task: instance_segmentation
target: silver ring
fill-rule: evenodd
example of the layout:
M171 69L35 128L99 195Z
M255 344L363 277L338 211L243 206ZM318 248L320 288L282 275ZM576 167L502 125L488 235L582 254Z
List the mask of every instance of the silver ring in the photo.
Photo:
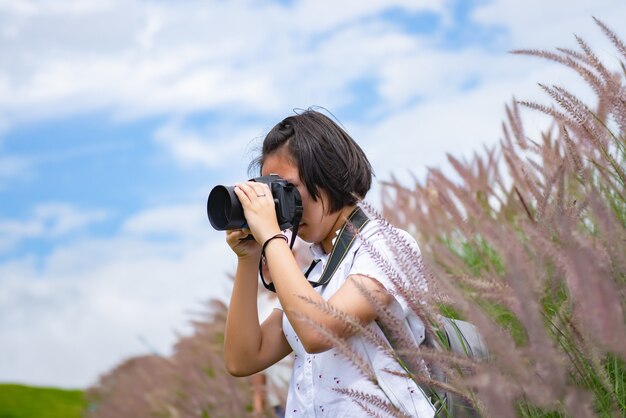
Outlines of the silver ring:
M257 194L257 197L264 197L267 195L265 194Z

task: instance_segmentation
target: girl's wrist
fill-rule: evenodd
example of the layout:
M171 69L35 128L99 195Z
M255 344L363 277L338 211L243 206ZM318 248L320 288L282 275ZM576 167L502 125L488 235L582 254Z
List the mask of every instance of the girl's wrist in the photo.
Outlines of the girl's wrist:
M286 244L290 244L287 236L283 233L278 233L274 235L269 237L263 242L262 246L261 255L265 256L266 249L272 242L284 240Z
M252 254L238 255L238 262L241 263L247 263L256 264L258 263L260 258L261 252L259 251L258 253L256 252Z

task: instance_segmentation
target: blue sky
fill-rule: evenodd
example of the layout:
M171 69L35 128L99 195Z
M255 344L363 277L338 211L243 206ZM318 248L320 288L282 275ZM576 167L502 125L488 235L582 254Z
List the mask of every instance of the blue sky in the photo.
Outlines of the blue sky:
M626 5L621 1L491 1L397 0L360 2L298 1L124 1L118 0L0 1L0 342L0 381L84 388L125 357L153 349L166 354L177 335L207 299L228 295L227 273L235 267L221 234L210 229L204 210L206 196L213 185L242 179L259 138L296 107L323 106L333 113L370 156L378 178L423 176L427 167L445 166L445 152L465 156L499 140L504 105L513 96L544 101L535 82L575 84L581 81L560 67L531 58L509 55L509 49L575 47L574 32L583 37L610 63L618 58L591 19L593 14L618 31L626 17ZM532 132L547 128L539 115L526 114L524 119ZM376 204L376 187L368 198Z

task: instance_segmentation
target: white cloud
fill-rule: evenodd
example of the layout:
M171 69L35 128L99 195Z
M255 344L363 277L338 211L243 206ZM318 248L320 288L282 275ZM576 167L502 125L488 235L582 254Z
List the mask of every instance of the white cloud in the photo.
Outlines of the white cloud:
M145 211L136 215L125 221L122 227L122 231L129 234L140 237L154 233L159 234L172 234L178 237L182 237L188 240L192 238L197 239L204 239L206 235L206 228L199 228L200 224L199 218L200 214L198 208L194 206L180 206L176 207L164 207Z
M320 104L333 111L353 102L351 83L366 78L376 80L380 99L371 115L349 120L339 117L370 157L380 179L409 170L421 176L427 166L445 164L445 152L464 156L498 140L506 102L512 98L546 101L535 82L582 86L572 71L536 60L472 46L453 50L439 49L430 37L410 35L372 16L391 5L440 13L448 26L452 21L444 1L300 1L286 7L254 1L220 2L163 2L83 1L0 1L0 113L6 126L96 110L107 110L119 118L135 118L157 114L167 115L167 122L154 132L154 139L183 166L203 166L218 171L236 165L244 169L250 140L261 135L292 108ZM234 269L234 260L220 234L210 229L202 206L159 207L130 216L111 238L70 238L42 258L27 256L0 262L0 379L66 386L84 386L126 356L146 351L140 336L165 353L193 309L212 296L224 296L226 273ZM612 51L589 16L593 13L618 31L626 16L622 2L532 2L498 1L479 5L473 16L482 25L503 25L511 48L574 46L573 31L600 46L600 51ZM107 212L79 210L76 204L39 206L27 219L0 219L0 251L27 239L65 237L105 218ZM191 128L185 124L187 114L215 110L229 115L229 123ZM0 190L3 179L28 174L29 161L0 155ZM544 118L525 111L526 125L532 133L546 128ZM237 115L251 115L267 121L267 126L238 123Z
M41 224L49 235L53 237L61 236L82 228L92 223L106 219L106 212L101 210L84 212L78 210L70 205L59 203L51 203L49 204L41 205L34 209L34 214L37 222Z
M248 152L253 152L252 148L256 139L264 133L257 128L246 126L239 127L235 124L227 125L221 123L216 126L208 127L201 131L184 127L180 121L172 120L158 129L154 135L155 140L167 150L171 156L185 166L191 166L198 165L213 169L239 166L241 169L246 165L242 163Z
M289 8L255 2L221 2L208 4L200 2L168 3L146 3L108 2L100 5L90 2L70 2L65 14L49 2L31 2L22 7L5 6L5 22L13 28L0 34L0 44L6 57L0 69L0 111L20 120L67 114L79 111L111 108L119 115L136 117L156 113L184 113L220 106L233 106L242 111L249 109L264 113L283 104L298 90L311 91L317 87L331 89L333 85L310 85L301 73L315 74L319 68L334 63L337 70L344 72L355 64L346 57L331 61L310 59L320 54L312 49L313 38L348 25L360 24L360 19L374 15L382 9L401 6L410 10L444 10L440 0L418 2L370 2L366 3L302 1ZM353 38L357 52L367 47L372 36L365 39ZM327 72L322 72L327 81L332 79ZM306 69L300 64L313 64Z
M0 264L0 341L0 381L19 381L33 384L84 387L124 358L154 349L166 354L176 340L176 332L184 332L192 313L201 309L203 303L212 297L225 298L228 292L227 273L234 271L235 258L226 245L223 234L210 229L204 213L195 207L180 206L159 208L139 214L128 220L119 235L108 239L86 239L76 240L58 248L42 260L29 257ZM166 233L167 239L154 241L154 234Z
M380 180L387 180L391 173L406 181L410 181L409 171L422 179L428 167L447 167L446 153L461 157L471 157L474 152L481 153L483 145L492 146L502 137L501 122L505 120L505 105L510 103L512 99L550 103L549 99L538 86L537 82L553 83L557 79L560 85L573 86L581 97L593 104L593 96L590 88L582 85L580 78L576 73L558 65L537 65L536 58L521 56L491 57L480 52L446 56L447 66L442 67L442 75L430 74L430 69L420 70L416 67L414 77L421 80L453 79L455 75L448 75L449 68L467 68L468 73L474 73L482 81L478 86L462 91L457 88L433 90L428 100L421 100L411 105L404 105L390 116L370 125L358 124L351 126L355 138L361 138L363 147L370 158ZM542 132L549 128L549 119L539 112L522 109L527 135L537 140Z
M455 51L437 49L427 42L416 49L380 64L381 74L380 92L386 105L397 110L373 123L357 121L349 127L356 138L361 138L364 149L370 157L380 179L387 180L392 173L404 181L411 182L410 172L422 179L428 167L450 168L447 163L446 152L458 157L470 157L475 152L480 153L483 145L491 146L501 139L501 122L505 120L504 104L509 104L512 98L550 104L551 100L536 83L561 85L573 91L584 101L594 107L596 98L593 92L574 71L561 65L533 57L483 50L474 46ZM550 51L558 46L577 49L574 31L589 42L604 60L617 69L616 54L614 48L591 19L591 9L608 16L607 23L626 20L626 7L614 7L616 2L600 2L596 8L589 5L568 8L569 3L559 2L548 7L568 9L565 19L556 20L539 5L518 4L512 8L510 2L490 2L481 7L473 16L481 22L511 28L510 49L542 48ZM541 113L522 109L524 123L528 136L537 140L542 132L550 128L550 120ZM540 37L536 36L535 27L546 28ZM619 25L612 25L615 30L619 30Z
M6 23L15 22L14 35L0 35L0 45L6 58L0 68L0 111L12 119L25 120L99 109L111 109L119 118L138 117L153 114L187 114L195 111L227 107L241 114L248 112L274 114L290 107L318 104L336 108L349 102L348 83L367 77L381 78L382 108L402 104L416 95L430 97L435 89L454 95L460 85L485 75L475 68L483 62L472 50L459 51L468 58L460 67L454 53L439 51L430 46L431 38L411 36L379 20L367 19L381 10L395 6L415 11L435 11L449 21L449 12L442 1L419 2L403 1L348 2L300 1L289 7L255 2L218 2L208 6L201 2L167 3L142 3L73 1L60 8L49 2L29 2L19 8L9 2L4 5ZM572 46L572 31L593 27L590 16L593 12L619 23L626 7L613 1L574 3L562 1L545 4L536 1L537 5L506 2L491 2L479 6L473 16L480 23L505 27L515 47L560 45L561 40ZM492 67L488 75L496 75L499 67Z
M32 174L31 170L32 162L28 159L5 154L4 156L0 150L0 193L4 189L6 184L17 179L22 179L29 178Z
M0 251L10 249L23 240L28 239L44 239L57 238L80 230L93 223L104 220L107 216L106 212L101 210L87 211L80 210L68 204L62 203L47 203L38 205L33 211L32 216L28 219L24 220L8 219L0 219Z
M579 1L557 0L547 1L537 0L530 0L522 2L497 1L480 4L474 11L473 16L478 23L500 25L506 28L513 44L521 48L529 48L550 49L576 45L572 34L576 34L591 42L599 41L603 36L592 20L592 15L600 19L617 31L622 31L624 19L626 15L626 3L616 0Z

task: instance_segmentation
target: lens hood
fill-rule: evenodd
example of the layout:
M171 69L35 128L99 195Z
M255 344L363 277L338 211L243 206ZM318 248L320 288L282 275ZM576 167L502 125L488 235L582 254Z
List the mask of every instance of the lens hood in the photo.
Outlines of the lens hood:
M219 230L223 230L240 229L246 226L246 222L241 204L234 191L234 186L228 186L218 185L213 188L209 195L207 202L207 214L210 222L214 229Z

